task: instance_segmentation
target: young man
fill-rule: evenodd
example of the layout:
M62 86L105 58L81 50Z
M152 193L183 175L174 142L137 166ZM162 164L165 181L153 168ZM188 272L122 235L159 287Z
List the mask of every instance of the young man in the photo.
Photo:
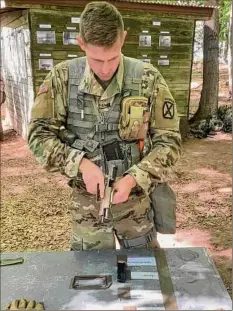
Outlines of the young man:
M114 6L106 2L92 2L87 5L81 16L78 42L86 57L63 62L54 67L45 79L39 90L32 110L28 139L30 148L42 165L50 171L59 171L69 177L73 190L70 209L73 220L73 232L71 242L72 250L87 249L115 248L115 235L122 247L157 247L156 229L161 232L171 233L175 231L175 196L165 182L171 168L180 156L181 141L175 102L161 74L151 65L122 55L121 50L126 36L122 16ZM114 169L116 173L114 177L112 204L108 218L101 222L99 215L100 204L95 201L98 188L101 199L107 194L106 179Z

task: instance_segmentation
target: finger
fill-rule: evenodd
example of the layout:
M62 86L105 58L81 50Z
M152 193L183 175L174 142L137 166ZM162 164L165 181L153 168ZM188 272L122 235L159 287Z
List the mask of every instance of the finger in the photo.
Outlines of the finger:
M30 310L34 309L36 303L35 300L30 300L28 303L26 310Z
M6 308L6 309L13 310L17 310L18 308L19 300L15 300L9 304Z
M40 302L36 304L35 310L44 310L44 304L41 302Z
M10 310L11 306L12 303L10 303L6 306L5 306L4 310Z
M117 181L113 183L113 189L116 191L118 191L118 181Z
M27 300L23 298L21 298L19 302L18 309L25 310L27 305Z
M115 192L113 198L113 204L117 204L120 203L121 196L119 192Z
M87 186L87 191L92 194L96 194L97 192L97 185L94 181L94 183L89 182L89 184Z

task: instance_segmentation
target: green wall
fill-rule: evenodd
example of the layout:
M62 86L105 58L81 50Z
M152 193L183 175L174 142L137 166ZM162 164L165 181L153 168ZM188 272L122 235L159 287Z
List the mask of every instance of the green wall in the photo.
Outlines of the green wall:
M128 33L123 49L123 54L140 59L149 59L152 64L157 67L163 75L177 103L178 111L180 116L187 116L189 101L190 85L192 62L195 21L186 17L184 18L172 15L129 12L122 12L126 29ZM36 92L39 86L48 72L46 69L39 69L39 60L49 58L53 59L53 65L67 59L72 59L76 54L77 57L85 55L78 46L70 44L66 45L63 44L63 31L72 32L79 32L79 24L71 21L72 17L76 18L80 17L81 11L75 10L70 11L50 10L30 10L30 15L33 63L34 85ZM37 43L37 31L55 31L56 44ZM159 46L159 39L161 32L165 32L162 36L170 36L170 45L163 46ZM139 36L150 36L151 40L151 45L147 46L139 46ZM158 64L159 60L166 63L169 61L169 65L162 65ZM40 25L43 27L50 25L51 28L41 28ZM41 54L51 54L51 56L41 56ZM70 30L66 27L77 28L74 30ZM47 61L41 60L42 63Z

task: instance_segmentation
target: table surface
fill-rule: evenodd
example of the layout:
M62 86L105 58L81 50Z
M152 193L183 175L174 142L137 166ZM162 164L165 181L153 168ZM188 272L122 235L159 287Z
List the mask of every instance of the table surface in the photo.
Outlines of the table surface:
M139 310L164 310L169 308L166 298L167 290L173 290L174 298L178 310L215 310L219 308L226 310L232 310L232 301L206 248L169 248L161 250L166 257L158 265L160 251L148 249L114 250L86 251L40 252L2 253L0 259L23 257L25 263L1 267L1 304L2 308L15 299L24 298L44 302L45 310L121 310L128 306L134 306ZM82 289L76 290L70 288L71 280L78 275L100 275L107 274L112 276L112 285L106 289ZM119 255L125 256L127 260L127 267L130 276L125 283L117 283L117 259ZM166 285L170 280L170 287ZM122 292L127 294L122 296Z

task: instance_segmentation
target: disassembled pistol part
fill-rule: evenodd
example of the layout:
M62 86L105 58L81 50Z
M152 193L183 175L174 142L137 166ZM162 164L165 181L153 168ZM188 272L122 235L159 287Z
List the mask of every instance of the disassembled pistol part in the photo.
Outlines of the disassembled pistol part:
M22 264L24 262L24 258L20 257L19 258L11 259L1 259L0 262L0 266L4 266L18 264Z
M105 289L109 288L112 284L112 276L110 275L79 275L72 278L70 285L70 289L80 290L81 289L82 290L87 289L85 290L98 289Z

